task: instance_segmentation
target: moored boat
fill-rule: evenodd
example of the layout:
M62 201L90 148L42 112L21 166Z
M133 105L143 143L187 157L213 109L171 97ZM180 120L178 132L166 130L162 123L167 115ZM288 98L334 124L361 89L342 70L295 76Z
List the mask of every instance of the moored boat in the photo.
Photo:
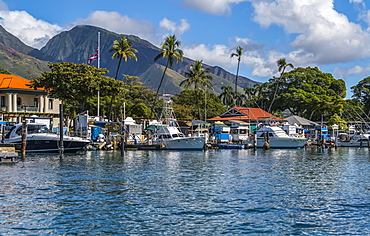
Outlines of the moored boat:
M270 149L271 148L302 148L306 145L307 141L307 139L303 137L295 136L291 136L286 133L283 129L277 126L272 126L264 125L257 129L257 134L256 132L257 140L257 148L263 148L267 143Z
M27 126L27 134L26 139L27 143L26 148L26 152L30 153L32 152L36 153L43 152L59 152L60 136L57 134L50 132L48 128L45 124L37 123L28 123ZM90 143L90 141L79 137L67 136L63 136L63 140L64 150L65 153L72 153L81 150ZM13 126L9 132L5 137L5 143L16 143L16 149L20 149L20 145L22 141L22 124L18 124Z

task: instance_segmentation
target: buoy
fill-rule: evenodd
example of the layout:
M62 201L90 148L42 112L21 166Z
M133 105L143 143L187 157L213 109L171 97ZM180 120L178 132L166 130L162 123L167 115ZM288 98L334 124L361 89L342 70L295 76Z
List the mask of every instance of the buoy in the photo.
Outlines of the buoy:
M270 149L270 144L267 142L265 142L263 146L264 149L266 150Z

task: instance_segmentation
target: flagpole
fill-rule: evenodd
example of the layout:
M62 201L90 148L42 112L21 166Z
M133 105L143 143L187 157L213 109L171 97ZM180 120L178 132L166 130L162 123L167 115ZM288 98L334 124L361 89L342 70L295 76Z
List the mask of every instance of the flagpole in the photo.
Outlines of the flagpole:
M100 68L100 32L98 32L98 68ZM98 91L98 95L97 108L97 115L100 122L100 91Z

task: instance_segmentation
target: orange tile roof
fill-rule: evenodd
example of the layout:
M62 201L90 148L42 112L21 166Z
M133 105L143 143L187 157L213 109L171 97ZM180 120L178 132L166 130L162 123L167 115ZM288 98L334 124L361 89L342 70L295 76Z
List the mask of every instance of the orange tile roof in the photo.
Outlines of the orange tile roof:
M221 115L213 118L207 119L209 121L216 121L237 120L263 120L267 118L274 120L284 121L283 119L277 118L271 114L267 112L262 109L258 108L239 107L235 107L230 109ZM228 111L229 112L233 110L235 110L240 114L230 115L232 114L227 115Z
M15 89L19 89L34 90L34 89L29 86L31 80L30 80L20 77L13 75L4 74L0 74L0 89L9 88ZM43 88L39 88L36 90L46 90Z

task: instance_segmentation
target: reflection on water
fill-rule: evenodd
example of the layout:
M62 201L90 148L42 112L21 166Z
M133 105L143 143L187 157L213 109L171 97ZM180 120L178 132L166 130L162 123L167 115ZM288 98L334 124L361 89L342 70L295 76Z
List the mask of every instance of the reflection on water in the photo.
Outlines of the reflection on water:
M219 150L178 152L174 151L127 151L122 158L119 152L90 152L74 155L66 155L61 158L57 155L29 155L27 161L11 166L0 165L0 200L2 204L0 211L0 235L47 235L88 235L105 234L128 235L134 234L145 235L155 234L190 235L247 234L303 235L307 234L324 235L368 235L370 231L367 225L370 218L370 154L367 148L340 148L334 149L265 150Z

